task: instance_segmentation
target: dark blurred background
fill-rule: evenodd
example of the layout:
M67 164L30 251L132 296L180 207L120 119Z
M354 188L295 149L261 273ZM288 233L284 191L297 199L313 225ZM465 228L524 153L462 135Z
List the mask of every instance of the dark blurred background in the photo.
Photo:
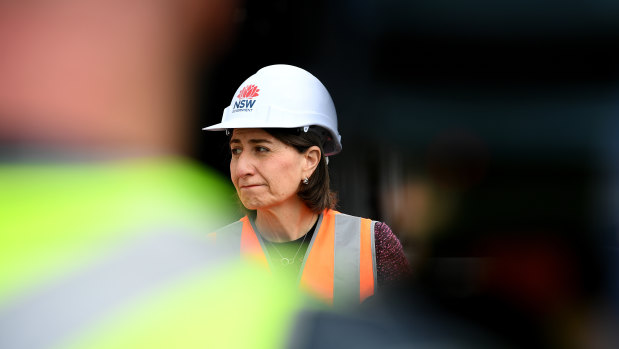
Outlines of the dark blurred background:
M318 77L330 91L337 109L344 151L330 160L332 184L339 196L341 211L387 222L401 240L415 272L415 282L451 313L460 314L520 346L577 343L576 337L590 343L618 309L617 233L619 146L619 2L606 0L580 1L460 1L350 0L305 2L281 0L277 1L246 1L236 15L239 25L233 41L212 67L196 77L199 117L195 123L194 157L228 175L226 139L222 133L201 133L200 128L217 122L239 84L263 66L280 63L298 65Z

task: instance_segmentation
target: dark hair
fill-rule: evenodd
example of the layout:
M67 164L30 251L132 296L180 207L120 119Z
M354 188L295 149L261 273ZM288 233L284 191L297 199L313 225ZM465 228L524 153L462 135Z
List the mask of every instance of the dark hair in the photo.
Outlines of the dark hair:
M322 129L318 127L311 127L306 133L302 128L296 129L272 128L264 130L275 138L284 143L295 148L299 153L303 153L312 146L317 146L320 148L321 158L319 163L312 175L309 178L308 184L300 184L300 188L297 194L310 209L316 213L320 213L326 209L333 209L337 203L337 198L335 193L331 191L327 160L324 154L324 150L321 137Z
M327 163L323 148L321 136L324 132L321 128L312 126L306 133L302 128L264 128L263 130L286 145L294 147L299 153L303 153L312 146L317 146L320 148L321 156L320 162L313 173L309 178L308 184L303 184L299 181L299 189L297 193L298 197L315 213L320 214L323 210L336 208L337 200L336 194L330 190L330 181Z

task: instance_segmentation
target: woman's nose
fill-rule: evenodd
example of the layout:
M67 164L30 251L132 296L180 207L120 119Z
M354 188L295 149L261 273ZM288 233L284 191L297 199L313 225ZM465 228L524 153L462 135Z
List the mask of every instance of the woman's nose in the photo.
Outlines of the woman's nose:
M255 168L253 162L251 158L248 154L242 153L235 159L233 159L235 170L237 177L243 177L254 174Z

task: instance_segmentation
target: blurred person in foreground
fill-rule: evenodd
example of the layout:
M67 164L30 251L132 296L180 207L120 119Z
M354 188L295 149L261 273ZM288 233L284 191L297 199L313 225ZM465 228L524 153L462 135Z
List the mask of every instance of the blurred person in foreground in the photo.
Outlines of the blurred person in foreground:
M0 266L0 348L111 347L115 348L268 347L277 346L297 298L275 283L262 284L260 270L237 261L228 262L205 244L205 234L232 216L229 185L216 174L181 157L188 143L187 75L198 39L206 56L229 31L236 2L212 0L94 0L36 1L0 1ZM254 285L249 293L243 292L248 281ZM243 327L245 336L235 335Z
M264 67L241 84L235 93L230 104L224 111L221 123L204 128L208 130L228 132L231 155L229 174L247 214L240 220L221 229L212 235L218 246L258 260L274 273L284 275L300 287L328 304L339 305L356 304L375 294L377 287L391 282L406 279L411 273L400 242L385 223L343 214L334 210L336 199L329 186L328 157L342 151L334 104L327 90L317 78L301 68L283 64Z

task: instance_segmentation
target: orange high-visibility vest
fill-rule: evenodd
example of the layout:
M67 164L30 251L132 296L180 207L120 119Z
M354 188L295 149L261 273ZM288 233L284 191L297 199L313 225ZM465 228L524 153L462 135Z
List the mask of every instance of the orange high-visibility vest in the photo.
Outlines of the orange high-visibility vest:
M373 295L376 287L376 264L374 240L374 221L344 214L328 209L320 215L315 233L311 240L300 270L298 282L300 288L305 290L330 304L350 304L354 302L360 302ZM246 216L240 220L222 228L209 236L221 248L240 253L241 256L257 260L261 264L270 269L264 239L258 234L253 222Z

